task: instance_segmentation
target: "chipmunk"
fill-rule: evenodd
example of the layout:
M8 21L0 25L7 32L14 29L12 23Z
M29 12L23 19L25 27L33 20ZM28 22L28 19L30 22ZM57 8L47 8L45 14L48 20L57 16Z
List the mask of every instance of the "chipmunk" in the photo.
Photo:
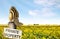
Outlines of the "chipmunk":
M19 14L15 7L12 6L10 9L9 16L9 20L10 22L14 22L17 26L22 25L21 21L20 23L18 19L19 18Z

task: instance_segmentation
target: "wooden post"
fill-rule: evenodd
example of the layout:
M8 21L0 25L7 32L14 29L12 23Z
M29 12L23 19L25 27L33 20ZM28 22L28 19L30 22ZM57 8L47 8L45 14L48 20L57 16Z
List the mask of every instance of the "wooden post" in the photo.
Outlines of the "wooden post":
M13 22L9 22L8 24L9 28L14 29L16 29L16 24Z
M13 22L9 22L8 24L9 28L14 29L16 29L16 24ZM14 38L8 38L11 39L16 39Z

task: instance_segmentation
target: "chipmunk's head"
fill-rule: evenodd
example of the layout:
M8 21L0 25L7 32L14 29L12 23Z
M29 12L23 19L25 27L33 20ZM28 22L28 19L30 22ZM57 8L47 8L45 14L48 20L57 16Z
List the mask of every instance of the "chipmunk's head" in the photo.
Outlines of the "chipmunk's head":
M14 14L15 17L19 17L19 14L17 10L13 5L10 9L10 13Z

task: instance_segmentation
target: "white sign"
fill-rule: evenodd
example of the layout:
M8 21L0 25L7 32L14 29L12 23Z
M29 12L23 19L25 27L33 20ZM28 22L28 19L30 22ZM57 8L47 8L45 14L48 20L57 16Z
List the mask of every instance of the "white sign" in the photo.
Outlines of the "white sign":
M4 28L4 33L5 37L10 38L15 38L20 39L22 35L22 31L20 30L13 29L9 28Z

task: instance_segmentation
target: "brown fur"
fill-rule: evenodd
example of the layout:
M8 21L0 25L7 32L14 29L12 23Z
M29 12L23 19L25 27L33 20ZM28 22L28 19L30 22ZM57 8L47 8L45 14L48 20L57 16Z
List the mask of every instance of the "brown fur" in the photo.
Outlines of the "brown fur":
M9 18L10 22L14 22L15 24L19 26L20 25L23 23L20 23L18 19L19 15L19 14L15 7L11 7L10 9Z

